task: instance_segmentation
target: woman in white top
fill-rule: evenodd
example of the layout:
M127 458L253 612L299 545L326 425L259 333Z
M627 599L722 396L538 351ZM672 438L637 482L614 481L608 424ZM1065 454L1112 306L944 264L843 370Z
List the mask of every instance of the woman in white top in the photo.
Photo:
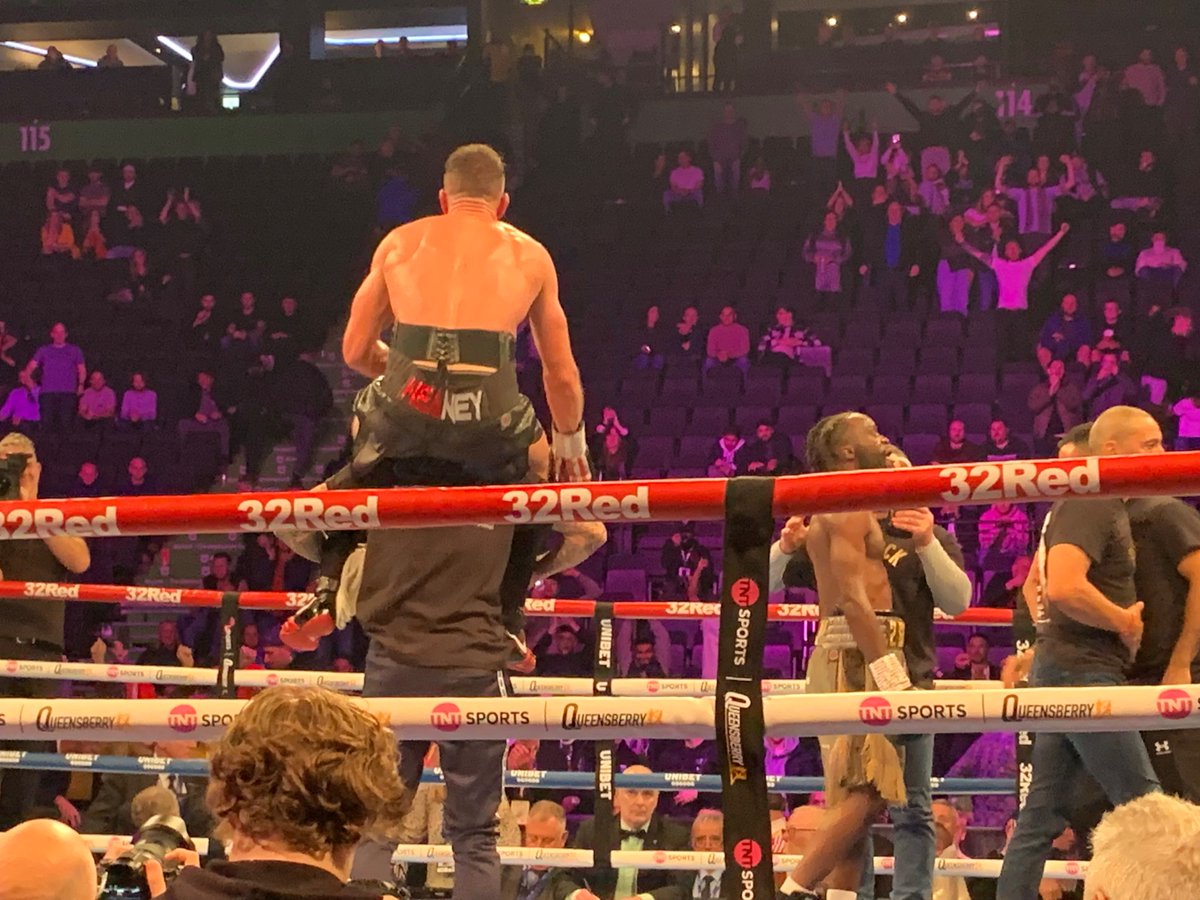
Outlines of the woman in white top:
M1200 390L1195 390L1191 396L1184 397L1174 404L1172 411L1178 418L1178 429L1176 445L1176 450L1184 451L1189 450L1200 450Z

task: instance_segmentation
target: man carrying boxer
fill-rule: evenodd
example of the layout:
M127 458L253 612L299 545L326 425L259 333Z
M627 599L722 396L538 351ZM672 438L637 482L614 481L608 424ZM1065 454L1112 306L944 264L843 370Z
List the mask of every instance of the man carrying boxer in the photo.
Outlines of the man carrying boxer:
M422 218L389 232L376 250L369 273L355 295L343 340L343 355L350 368L375 379L357 395L354 405L354 443L350 462L323 485L331 489L419 484L458 485L589 478L583 417L583 395L551 256L539 242L501 220L508 207L503 161L491 147L475 144L457 148L446 163L440 199L443 215ZM284 637L289 646L307 650L332 629L332 607L343 562L355 543L351 536L326 535L316 601L296 614ZM543 365L545 392L553 420L553 443L548 443L529 400L518 391L514 356L517 329L527 318ZM520 631L520 610L506 610L506 628ZM517 539L522 552L533 553L537 542ZM391 326L390 346L379 338ZM556 471L550 473L551 450Z
M892 593L883 559L885 540L874 512L815 515L809 527L806 544L817 582L821 622L807 673L810 689L815 692L911 689L903 658L904 625L892 612ZM887 805L903 804L906 800L901 755L885 735L821 737L827 796L831 810L805 856L782 886L783 897L814 898L817 883L826 883L828 900L854 900L861 877L865 836L871 823ZM858 413L843 413L821 419L808 434L808 462L814 472L884 468L886 441L870 418Z
M1044 594L1049 621L1040 633L1030 681L1037 687L1120 685L1126 683L1125 671L1141 642L1144 628L1135 585L1135 551L1128 512L1121 498L1084 500L1071 498L1055 503L1045 535ZM1081 767L1094 777L1114 806L1161 789L1140 736L1135 732L1041 732L1034 739L1031 786L1007 852L997 886L997 900L1025 900L1036 895L1052 842L1068 823L1067 815L1075 799L1076 773ZM1161 431L1153 418L1138 409L1118 406L1103 412L1093 424L1089 440L1092 453L1104 456L1133 452L1151 452L1161 447Z

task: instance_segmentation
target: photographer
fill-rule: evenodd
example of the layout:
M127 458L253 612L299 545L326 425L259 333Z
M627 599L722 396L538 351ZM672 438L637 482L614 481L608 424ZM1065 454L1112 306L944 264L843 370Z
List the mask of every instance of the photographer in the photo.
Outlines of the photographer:
M0 658L41 661L60 661L63 657L65 603L61 600L0 598ZM88 547L83 538L59 535L38 540L0 540L0 578L16 581L55 582L63 580L67 572L83 573L91 565ZM33 442L23 434L13 432L0 439L0 490L0 500L36 501L41 470ZM40 773L29 770L5 770L0 773L0 829L8 829L22 821L27 811L33 806ZM57 681L32 679L2 679L0 683L0 697L48 698L57 695ZM46 742L13 742L7 749L54 752L54 744Z
M284 897L323 900L350 897L382 897L382 893L347 883L355 851L361 837L395 833L412 800L399 779L397 748L393 734L352 700L322 688L268 687L248 703L217 745L212 760L207 802L228 842L229 861L212 862L204 869L186 865L160 895L167 900L273 900Z

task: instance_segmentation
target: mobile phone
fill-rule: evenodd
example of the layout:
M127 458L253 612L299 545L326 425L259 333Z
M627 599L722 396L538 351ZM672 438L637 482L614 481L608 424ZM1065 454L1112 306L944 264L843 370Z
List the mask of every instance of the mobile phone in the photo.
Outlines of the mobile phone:
M894 133L891 137L891 143L896 144L900 143L901 139L901 135L898 133Z

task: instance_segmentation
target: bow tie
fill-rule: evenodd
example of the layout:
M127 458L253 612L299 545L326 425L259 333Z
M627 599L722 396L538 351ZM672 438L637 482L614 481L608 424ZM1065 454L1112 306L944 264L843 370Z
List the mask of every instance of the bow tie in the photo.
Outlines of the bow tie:
M647 830L644 828L631 830L620 829L620 836L621 840L628 838L638 838L644 842L647 835Z

